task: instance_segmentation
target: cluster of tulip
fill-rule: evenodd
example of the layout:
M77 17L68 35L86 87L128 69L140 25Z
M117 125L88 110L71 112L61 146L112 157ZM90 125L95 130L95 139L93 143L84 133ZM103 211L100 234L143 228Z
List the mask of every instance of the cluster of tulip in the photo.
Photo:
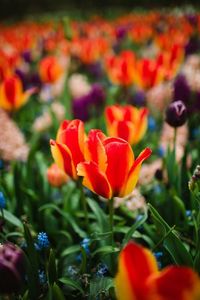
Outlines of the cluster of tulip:
M200 242L200 169L199 128L200 94L200 14L183 12L179 14L166 12L151 11L142 13L137 12L110 20L94 16L86 22L74 20L64 17L42 22L25 21L9 26L0 24L0 136L0 297L25 300L48 299L96 299L141 300L200 300L200 254L199 250Z

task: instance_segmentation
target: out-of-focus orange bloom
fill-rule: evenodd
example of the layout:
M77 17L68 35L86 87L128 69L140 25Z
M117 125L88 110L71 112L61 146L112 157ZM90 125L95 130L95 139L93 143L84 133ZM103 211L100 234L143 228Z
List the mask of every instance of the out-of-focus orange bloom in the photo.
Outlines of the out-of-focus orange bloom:
M43 82L49 83L53 83L57 81L63 73L63 69L58 60L57 57L53 56L48 56L41 60L39 66L39 73Z
M20 80L17 76L10 76L12 77L8 77L4 80L3 81L0 86L0 107L8 111L12 111L17 110L26 103L31 94L35 91L35 88L30 89L24 92L23 91L22 84Z
M158 57L157 59L149 59L145 58L145 59L138 60L137 65L137 79L136 81L137 85L144 89L147 89L152 87L162 82L164 78L163 62L162 57Z
M133 84L135 78L136 72L135 74L136 68L136 62L134 52L126 50L128 51L124 51L118 56L112 55L106 58L105 62L106 70L110 80L115 84L124 86L128 86L132 84Z
M73 179L77 179L77 174L76 167L78 163L84 161L84 138L85 140L84 123L79 120L74 120L70 121L66 120L60 125L57 135L56 141L50 140L51 149L52 155L56 164L67 174Z
M128 141L131 145L139 142L143 137L146 131L147 127L147 123L148 109L146 108L141 108L139 109L130 105L122 106L117 105L107 106L105 110L105 114L108 136L119 137Z
M59 187L66 183L68 179L67 173L66 175L63 170L62 170L54 163L48 168L47 173L47 175L48 181L51 185L55 187Z
M147 148L141 152L137 159L134 159L134 154L129 143L122 139L111 137L107 137L99 130L91 130L89 133L85 151L85 162L79 163L77 167L78 175L83 177L83 185L95 193L108 199L112 198L114 196L123 197L131 193L135 186L138 180L140 168L143 161L151 155L151 150Z
M107 51L109 47L109 45L106 39L102 37L94 38L84 38L74 39L72 42L71 51L73 55L75 55L80 58L81 61L85 64L90 64L95 63L95 62L103 57Z
M118 300L173 300L195 300L200 299L200 280L197 274L191 269L187 267L170 266L159 272L155 257L149 250L137 244L130 242L121 252L119 257L118 270L115 280L115 287L116 295Z

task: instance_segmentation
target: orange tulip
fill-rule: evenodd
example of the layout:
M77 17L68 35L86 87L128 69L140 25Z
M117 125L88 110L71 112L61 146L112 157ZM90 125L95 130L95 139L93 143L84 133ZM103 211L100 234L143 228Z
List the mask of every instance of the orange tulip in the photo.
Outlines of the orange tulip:
M129 142L131 145L139 142L143 137L146 131L147 127L147 123L148 109L144 108L139 109L130 105L123 106L115 105L106 107L105 114L107 129L109 136L118 137L122 138Z
M126 50L128 51L124 51L118 56L113 56L115 55L109 56L106 60L106 69L109 77L111 81L115 84L121 85L124 86L129 86L133 83L135 79L136 61L135 57L134 52Z
M54 159L56 164L67 174L73 179L77 179L76 167L78 163L84 161L84 138L85 140L84 123L79 120L74 120L70 121L66 120L60 125L57 135L56 141L50 140L51 149L52 155Z
M99 130L91 130L88 136L88 140L86 141L85 158L86 161L79 163L77 167L78 175L83 177L83 185L97 194L109 199L114 196L123 197L132 192L137 182L141 165L143 161L149 157L151 153L151 149L147 148L140 153L136 160L134 158L134 154L129 143L122 139L121 138L107 137Z
M59 79L63 72L63 70L56 57L52 56L48 56L41 60L39 67L39 71L42 81L48 83L53 83L57 81Z
M17 76L10 76L12 77L7 77L2 83L0 86L0 107L8 111L13 111L18 109L25 104L30 96L35 90L35 88L30 89L24 92L23 91L22 84L20 80Z
M63 185L63 184L67 182L68 177L64 172L64 171L59 168L54 162L48 169L47 171L47 175L48 181L51 185L55 187L59 187Z
M115 280L115 287L116 295L118 300L195 300L200 299L200 280L197 274L191 269L187 267L170 266L159 272L155 257L149 250L132 242L130 242L121 252L119 256L118 271Z

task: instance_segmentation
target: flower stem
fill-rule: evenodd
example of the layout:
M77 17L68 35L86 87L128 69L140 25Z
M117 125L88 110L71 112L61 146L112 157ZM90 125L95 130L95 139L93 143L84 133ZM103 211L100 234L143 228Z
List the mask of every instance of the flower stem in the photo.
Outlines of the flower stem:
M176 146L177 132L177 128L174 128L174 134L173 147L174 153L176 153Z
M89 224L88 215L87 205L86 198L84 192L82 183L82 179L79 179L78 181L78 185L80 189L80 198L83 210L84 211L85 221L86 228L88 229Z
M113 221L114 211L114 198L112 197L109 201L109 220L110 224L111 238L111 244L113 247L114 241L113 227L114 223Z

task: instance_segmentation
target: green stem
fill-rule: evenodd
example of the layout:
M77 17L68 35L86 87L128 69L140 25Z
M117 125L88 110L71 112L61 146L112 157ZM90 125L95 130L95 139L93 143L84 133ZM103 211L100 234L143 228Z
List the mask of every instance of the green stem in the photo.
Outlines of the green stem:
M113 247L114 241L113 227L114 223L113 221L114 211L114 198L112 197L109 201L109 220L110 224L111 238L111 244Z
M78 185L80 189L80 194L81 192L80 198L84 213L85 217L85 223L87 230L89 226L88 214L87 205L86 198L84 192L82 183L82 179L79 179L78 181Z
M176 156L176 146L177 132L177 128L174 128L174 136L173 145L173 149Z

